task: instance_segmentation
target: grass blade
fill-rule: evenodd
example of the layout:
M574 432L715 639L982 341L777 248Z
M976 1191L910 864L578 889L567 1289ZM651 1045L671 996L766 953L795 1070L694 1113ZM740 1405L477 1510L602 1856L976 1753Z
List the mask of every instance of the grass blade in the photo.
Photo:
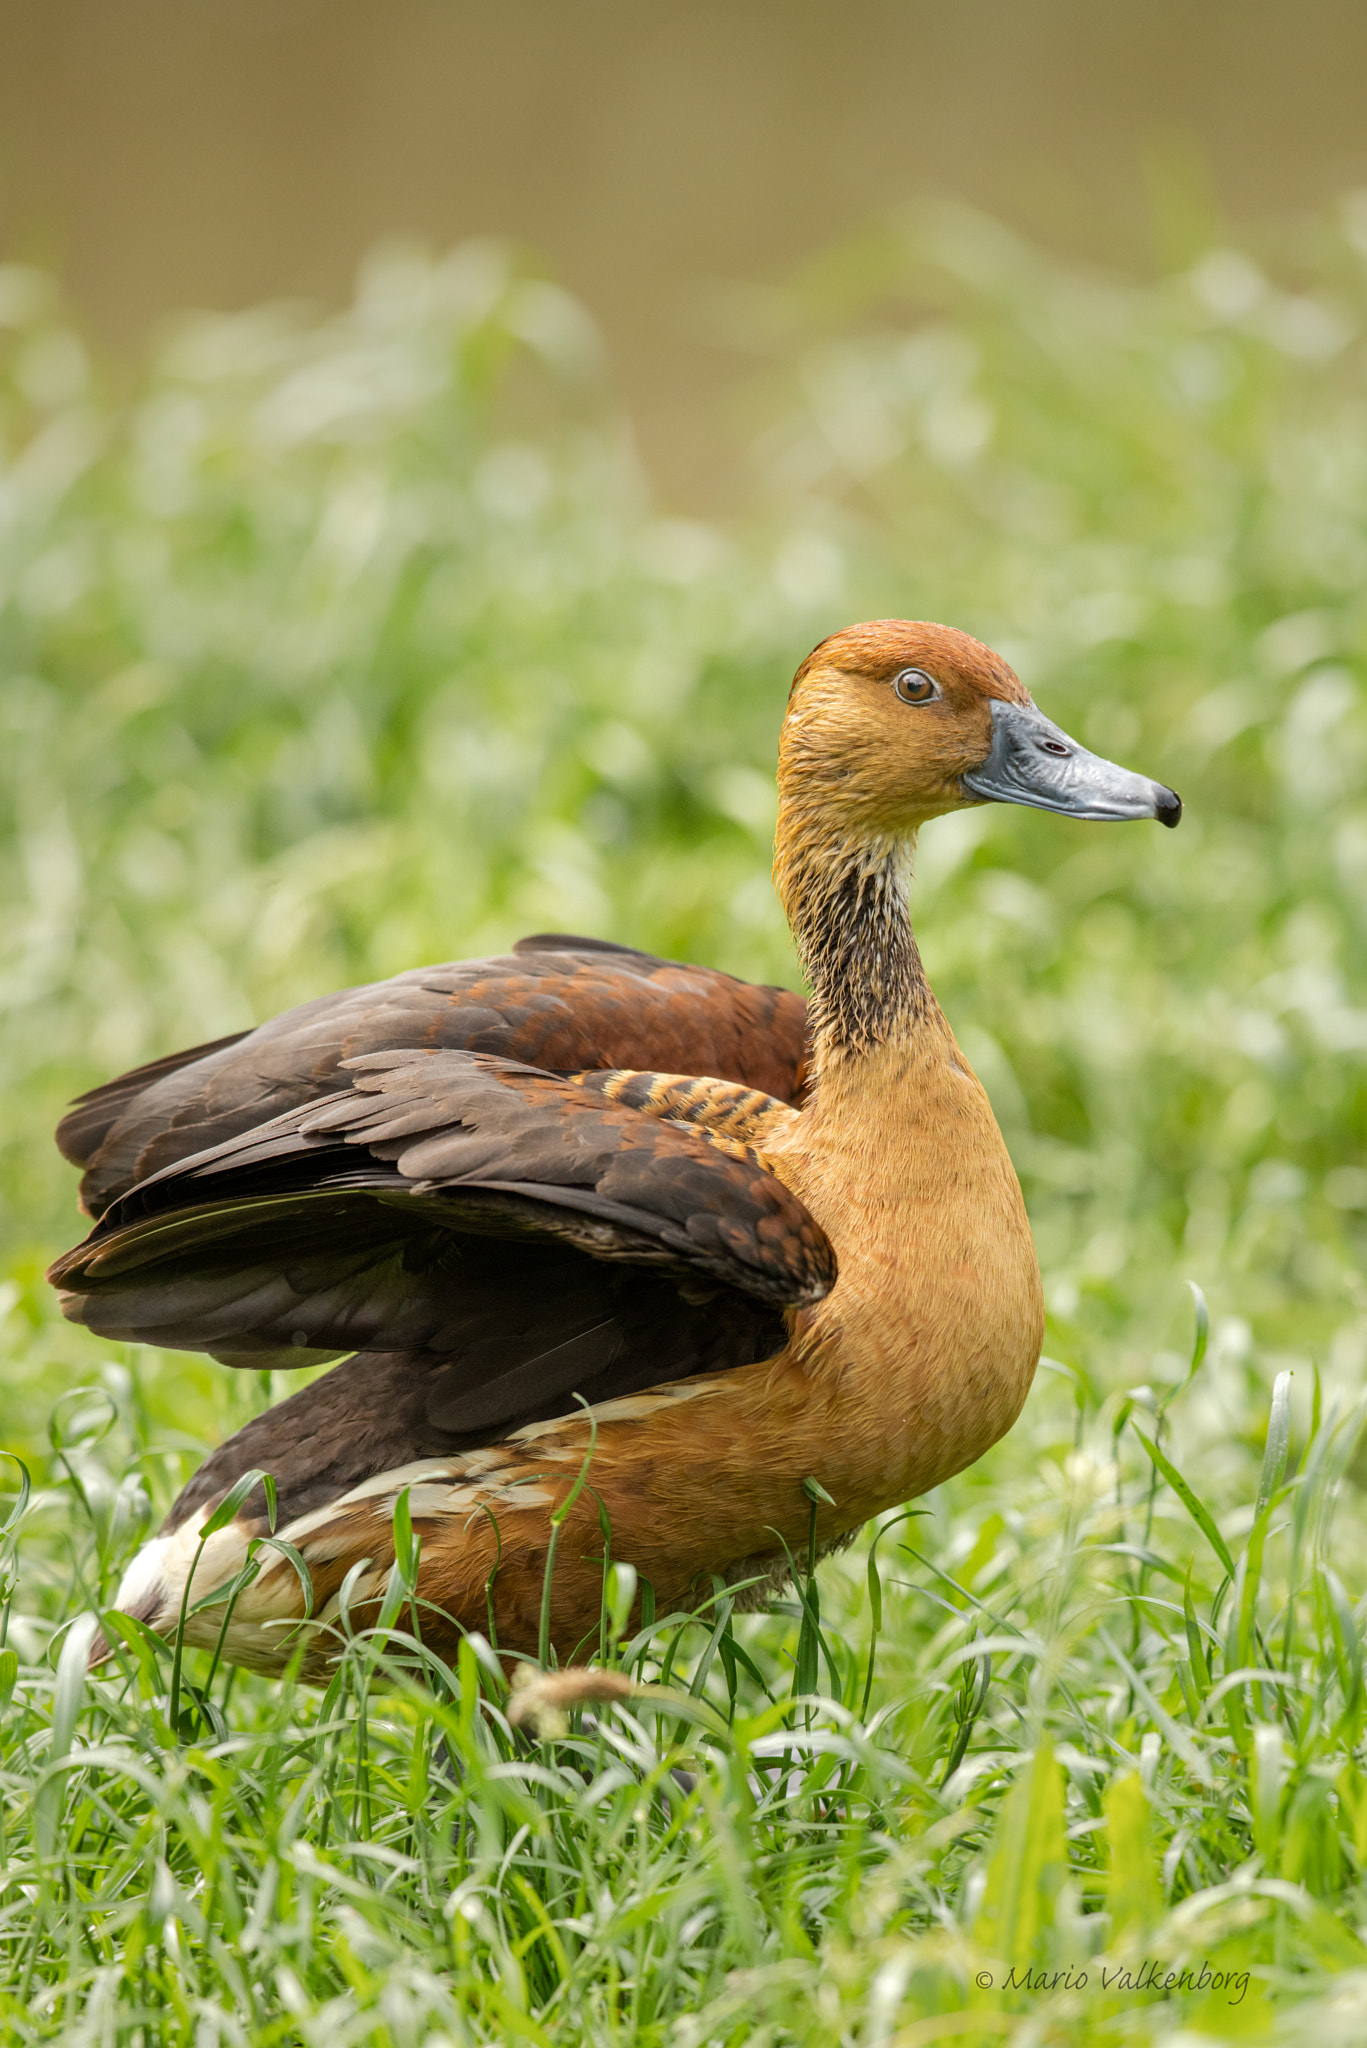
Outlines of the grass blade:
M1179 1471L1159 1448L1130 1418L1134 1431L1158 1471L1181 1500L1191 1517L1212 1547L1228 1575L1232 1578L1235 1570L1232 1555L1208 1511Z

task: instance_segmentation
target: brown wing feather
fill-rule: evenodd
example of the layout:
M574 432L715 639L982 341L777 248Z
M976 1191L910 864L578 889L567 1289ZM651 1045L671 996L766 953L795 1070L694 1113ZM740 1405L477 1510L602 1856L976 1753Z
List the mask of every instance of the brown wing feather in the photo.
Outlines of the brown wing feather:
M256 1461L288 1479L292 1505L363 1477L380 1438L390 1463L491 1441L522 1423L567 1411L576 1393L593 1402L776 1354L786 1339L780 1308L818 1300L835 1281L835 1260L825 1236L797 1199L748 1152L542 1072L489 1056L446 1051L373 1055L348 1064L349 1088L167 1169L116 1202L86 1240L52 1268L68 1314L107 1335L205 1349L239 1364L297 1362L347 1349L360 1352L312 1393L328 1443L325 1474L269 1418L225 1447L194 1486L191 1505Z
M632 950L560 935L537 935L506 956L418 970L302 1005L236 1040L153 1064L87 1095L59 1128L58 1144L85 1169L81 1202L96 1217L131 1187L173 1164L333 1091L342 1062L371 1052L442 1048L485 1052L560 1074L593 1068L643 1068L717 1076L792 1102L803 1086L806 1038L805 1003L790 990L749 984L713 970L664 961Z
M85 1166L102 1146L112 1126L133 1099L166 1076L238 1044L249 1033L243 1031L157 1058L78 1096L57 1127L56 1141L63 1156L73 1165Z
M771 1304L797 1307L821 1299L834 1281L834 1258L824 1234L798 1199L745 1148L651 1116L554 1075L486 1055L447 1051L418 1054L391 1051L346 1062L350 1087L160 1172L115 1202L85 1242L52 1267L53 1282L85 1297L82 1319L113 1335L100 1300L155 1293L154 1268L188 1254L211 1265L212 1349L228 1338L220 1310L225 1249L240 1235L251 1239L253 1282L274 1243L284 1285L298 1252L290 1250L289 1225L311 1230L324 1212L333 1256L345 1255L341 1218L355 1210L364 1242L374 1241L376 1199L422 1215L424 1227L494 1235L543 1234L571 1241L594 1257L650 1264L709 1278ZM242 1334L264 1336L265 1310L253 1291ZM376 1346L414 1340L406 1331L371 1335ZM350 1330L331 1338L314 1329L311 1337L351 1348ZM184 1302L175 1309L177 1330L189 1326ZM121 1308L120 1335L132 1329Z

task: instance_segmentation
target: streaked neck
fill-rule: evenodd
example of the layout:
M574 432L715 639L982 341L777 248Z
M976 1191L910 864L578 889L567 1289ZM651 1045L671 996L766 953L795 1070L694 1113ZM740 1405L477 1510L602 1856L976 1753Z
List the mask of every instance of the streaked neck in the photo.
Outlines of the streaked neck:
M936 1011L910 922L907 900L912 848L906 838L823 834L818 820L781 814L775 877L810 984L815 1072L915 1035Z

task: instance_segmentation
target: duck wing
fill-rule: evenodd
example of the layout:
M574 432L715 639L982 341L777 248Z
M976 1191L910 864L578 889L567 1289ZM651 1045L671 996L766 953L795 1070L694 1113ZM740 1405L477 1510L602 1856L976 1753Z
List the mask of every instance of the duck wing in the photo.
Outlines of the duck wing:
M357 1056L386 1051L447 1048L492 1054L558 1074L609 1068L667 1070L735 1081L787 1102L799 1097L806 1065L806 1009L801 997L786 989L751 984L718 972L571 935L541 934L520 941L509 955L419 969L305 1003L244 1034L154 1062L80 1097L58 1129L57 1142L67 1158L84 1169L81 1204L94 1218L151 1175L292 1110L318 1101L336 1088L342 1063Z
M56 1140L63 1155L70 1163L85 1166L99 1154L112 1129L132 1103L154 1087L156 1083L186 1067L208 1059L240 1043L249 1033L243 1031L159 1057L79 1096L57 1127Z
M68 1316L111 1338L204 1350L235 1366L299 1365L355 1351L336 1375L351 1392L329 1427L383 1431L402 1408L400 1439L384 1448L391 1463L494 1441L528 1422L567 1412L575 1394L599 1403L697 1374L753 1363L784 1347L789 1312L819 1300L835 1282L835 1254L810 1213L748 1147L644 1112L556 1075L487 1054L448 1050L370 1054L347 1062L331 1094L164 1169L113 1202L88 1238L51 1269ZM287 1435L276 1444L313 1486L317 1462L296 1456ZM330 1407L321 1385L308 1391L313 1407Z

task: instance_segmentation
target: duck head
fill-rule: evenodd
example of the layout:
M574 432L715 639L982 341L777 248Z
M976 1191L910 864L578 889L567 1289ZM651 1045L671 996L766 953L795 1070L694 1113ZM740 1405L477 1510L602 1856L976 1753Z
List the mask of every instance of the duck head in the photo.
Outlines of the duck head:
M780 784L804 808L814 800L827 820L863 837L904 838L930 817L987 802L1011 802L1090 820L1156 819L1170 828L1178 823L1183 806L1172 789L1090 753L1042 714L1005 660L965 633L932 623L886 620L852 626L820 644L800 667L793 683L781 750Z

